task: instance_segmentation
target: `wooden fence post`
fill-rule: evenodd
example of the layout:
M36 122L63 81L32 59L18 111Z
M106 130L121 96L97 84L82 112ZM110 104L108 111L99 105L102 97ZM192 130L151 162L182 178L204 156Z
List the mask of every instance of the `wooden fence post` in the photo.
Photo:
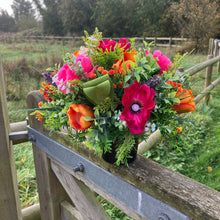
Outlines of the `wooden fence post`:
M50 165L50 161L47 156L47 154L35 146L33 146L34 164L35 162L36 177L38 185L38 189L40 205L41 216L41 220L61 220L61 214L60 203L65 200L70 202L70 200L65 191L62 187L60 183L51 169ZM28 108L33 109L37 107L38 102L43 100L43 96L38 96L35 100L35 92L31 92L32 96L28 95L27 100ZM29 122L31 126L35 126L39 128L43 131L43 127L41 122L34 120L35 116L29 116Z
M217 71L220 75L220 60L217 64ZM218 49L217 56L220 56L220 40L218 43Z
M172 45L172 37L170 37L169 40L169 46L171 49Z
M215 58L218 54L218 41L216 39L214 42L214 49L213 54Z
M12 147L9 138L9 121L7 109L7 105L5 92L5 88L3 72L1 58L0 56L0 219L5 220L22 220L21 214L21 210L18 192L17 184L16 171L15 167Z
M157 37L154 37L154 45L156 48L157 44Z
M206 74L205 88L206 88L211 84L212 80L212 73L213 65L211 65L207 67ZM205 101L207 105L208 103L210 98L210 94L207 94L205 97ZM212 59L213 57L213 55L208 55L208 59Z
M213 54L214 48L214 39L212 38L210 38L209 43L209 47L208 54Z

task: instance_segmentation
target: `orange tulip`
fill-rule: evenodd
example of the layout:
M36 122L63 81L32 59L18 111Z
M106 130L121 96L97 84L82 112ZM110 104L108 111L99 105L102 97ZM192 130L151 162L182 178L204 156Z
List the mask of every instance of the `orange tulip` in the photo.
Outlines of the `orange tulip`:
M74 104L70 106L68 111L67 114L69 119L69 123L71 127L73 127L77 130L84 130L90 128L93 123L93 121L88 121L83 118L86 117L86 116L91 118L95 118L94 113L91 107L86 105L78 104Z
M131 62L135 62L134 56L136 55L136 52L124 52L123 57L120 58L113 66L113 67L116 71L117 73L121 73L125 72L126 74L127 69L129 69Z
M187 90L183 88L180 87L179 86L176 94L175 97L178 97L180 99L180 103L173 106L174 110L179 114L194 111L195 109L195 103L193 94L191 90Z

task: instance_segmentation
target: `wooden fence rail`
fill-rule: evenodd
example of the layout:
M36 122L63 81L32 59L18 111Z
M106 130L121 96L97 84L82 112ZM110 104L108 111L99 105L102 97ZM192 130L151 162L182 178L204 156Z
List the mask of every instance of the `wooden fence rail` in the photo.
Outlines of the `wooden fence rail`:
M0 37L0 41L5 41L5 42L13 40L14 41L58 41L67 42L74 41L72 42L78 41L82 41L82 37L80 36L65 37L63 36L31 36L15 35L13 36L7 35L4 37L5 36ZM144 41L149 42L153 42L153 44L151 45L162 47L177 47L181 46L184 42L190 41L191 40L187 38L167 37L125 37L123 38L132 39L130 38L135 39L135 42L140 42L142 43ZM117 37L113 37L112 40L118 41L121 38ZM104 40L110 38L103 38Z

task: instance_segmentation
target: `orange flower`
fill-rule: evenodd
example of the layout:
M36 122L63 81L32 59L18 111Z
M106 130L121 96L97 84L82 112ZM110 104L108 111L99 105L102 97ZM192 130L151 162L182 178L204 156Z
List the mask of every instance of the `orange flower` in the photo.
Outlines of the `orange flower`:
M105 67L99 66L97 70L100 72L101 72L105 69L103 68Z
M41 108L43 104L42 100L41 102L38 103L38 107L40 107Z
M125 72L126 74L127 69L130 69L131 67L131 63L134 62L135 62L134 56L136 55L136 52L124 52L123 57L122 57L116 62L117 63L113 65L113 67L116 71L117 73L121 73Z
M195 109L195 103L193 94L191 90L187 90L183 88L180 87L179 86L176 94L175 97L178 97L180 99L180 103L173 106L173 109L179 114L194 111Z
M103 70L102 73L103 75L108 74L108 71L107 70Z
M115 74L115 70L111 69L109 71L109 75L114 75Z
M165 82L173 87L182 87L182 84L181 83L177 83L172 81L166 81L168 82Z
M94 73L92 73L90 78L96 78L96 74Z
M70 53L69 57L70 59L73 54L75 57L76 57L80 55L80 51L75 51L74 53Z
M43 117L42 117L40 112L37 112L37 119L40 121L44 120L43 119Z
M182 127L177 127L177 133L183 132L182 131Z
M95 118L94 113L91 107L86 105L78 104L74 104L70 106L68 111L67 113L69 120L69 124L77 130L84 130L90 127L93 123L93 121L88 121L83 118L86 117Z

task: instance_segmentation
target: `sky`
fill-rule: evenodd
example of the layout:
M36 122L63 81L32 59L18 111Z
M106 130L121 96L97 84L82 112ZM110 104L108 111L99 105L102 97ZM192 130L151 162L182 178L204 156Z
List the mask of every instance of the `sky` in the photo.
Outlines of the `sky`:
M13 2L13 0L0 0L0 8L6 10L10 16L11 15L12 15L13 12L11 6Z

